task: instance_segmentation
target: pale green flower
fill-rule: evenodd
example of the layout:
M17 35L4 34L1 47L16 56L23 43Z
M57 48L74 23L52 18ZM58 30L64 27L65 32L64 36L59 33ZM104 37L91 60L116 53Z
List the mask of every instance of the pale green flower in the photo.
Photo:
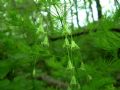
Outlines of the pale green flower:
M32 74L33 74L33 77L35 77L36 73L36 71L34 67Z
M70 35L71 33L70 29L68 27L66 23L64 26L63 35Z
M45 33L44 29L42 25L41 24L38 28L36 33L39 34L44 34Z
M45 36L44 41L40 43L46 46L49 46L49 43L48 36Z
M75 42L73 39L71 42L71 49L74 50L75 49L79 49L79 47Z
M86 71L85 66L85 65L82 61L81 64L81 65L80 69L84 71L85 69Z
M91 80L92 80L92 76L88 74L88 79Z
M81 87L79 83L78 86L78 90L80 90Z
M67 70L68 68L68 70L72 70L74 67L71 61L72 60L68 60Z
M116 90L114 86L113 85L113 84L106 86L106 89L109 90Z
M67 90L72 90L70 86L68 86Z
M71 84L72 85L76 85L77 83L75 75L73 75L71 79L70 85Z
M65 40L63 46L64 47L69 47L70 45L68 38L65 38Z

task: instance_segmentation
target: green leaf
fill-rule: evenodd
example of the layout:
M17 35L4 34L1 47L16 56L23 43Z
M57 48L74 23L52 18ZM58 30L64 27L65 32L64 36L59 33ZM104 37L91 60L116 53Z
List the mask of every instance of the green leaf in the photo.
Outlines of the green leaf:
M0 79L3 79L7 74L11 68L11 63L9 62L8 64L8 61L0 61Z

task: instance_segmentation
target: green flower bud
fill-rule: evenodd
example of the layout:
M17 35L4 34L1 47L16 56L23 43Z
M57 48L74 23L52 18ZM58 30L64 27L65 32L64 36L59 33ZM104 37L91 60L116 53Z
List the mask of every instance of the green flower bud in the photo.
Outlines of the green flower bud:
M63 47L69 47L70 45L68 38L65 38L65 43L64 41Z
M73 39L71 42L71 49L79 49L79 47L75 42Z
M86 71L84 63L82 62L81 61L81 65L80 69L84 71L85 69Z
M92 76L88 74L88 79L91 80L92 80Z
M45 32L42 25L40 25L39 28L38 28L36 33L39 34L44 34Z
M48 37L46 35L43 42L40 43L47 46L49 46L49 44Z
M72 70L74 67L70 59L68 62L67 68L68 70Z
M68 86L67 90L72 90L70 86Z
M33 74L33 77L35 77L36 73L36 71L34 67L32 74Z
M78 86L78 90L80 90L81 87L79 83Z
M77 84L76 77L73 75L71 79L70 85L71 84L72 85L76 85Z
M106 90L116 90L114 86L113 85L113 84L106 86Z
M66 23L64 26L63 35L70 35L71 33L70 29L68 27Z

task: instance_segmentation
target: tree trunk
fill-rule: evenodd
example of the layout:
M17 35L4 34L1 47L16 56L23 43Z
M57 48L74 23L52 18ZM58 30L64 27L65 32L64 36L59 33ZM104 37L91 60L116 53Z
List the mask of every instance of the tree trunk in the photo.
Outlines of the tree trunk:
M96 2L97 9L98 15L98 20L101 19L102 15L102 8L100 2L100 0L95 0Z

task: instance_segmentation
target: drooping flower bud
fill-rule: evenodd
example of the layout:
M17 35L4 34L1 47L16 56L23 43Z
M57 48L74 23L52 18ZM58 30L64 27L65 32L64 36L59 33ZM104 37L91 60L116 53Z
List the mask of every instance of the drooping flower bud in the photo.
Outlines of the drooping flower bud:
M66 36L63 46L64 48L67 47L71 46L70 45L68 38Z
M88 74L88 79L91 80L92 80L92 76Z
M72 90L70 86L68 86L67 90Z
M72 85L76 85L77 83L75 75L73 75L71 79L70 85L71 84Z
M85 69L86 71L84 63L82 62L81 61L81 65L80 69L84 71Z
M79 47L75 42L73 39L71 42L71 49L74 50L75 49L79 49Z
M32 74L33 74L33 77L35 77L36 73L36 71L34 67Z
M71 61L72 60L68 60L67 70L68 68L68 70L72 70L74 67Z
M49 46L48 36L45 36L44 40L42 40L44 41L40 43L46 46Z
M63 35L70 35L71 33L70 29L68 27L66 23L64 26Z
M41 24L38 28L36 33L39 34L44 34L45 32L42 25Z

